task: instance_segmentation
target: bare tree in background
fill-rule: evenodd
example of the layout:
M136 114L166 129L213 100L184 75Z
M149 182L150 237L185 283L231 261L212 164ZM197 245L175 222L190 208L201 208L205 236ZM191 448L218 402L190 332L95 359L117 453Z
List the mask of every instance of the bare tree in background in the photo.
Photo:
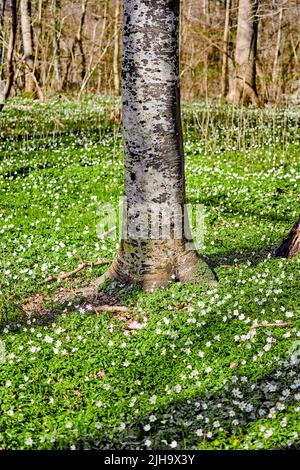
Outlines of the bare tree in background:
M252 23L246 37L250 37L245 54L245 64L238 62L242 51L236 50L237 73L234 72L233 42L241 36L241 20L247 16L247 9L241 6L239 12L239 0L186 0L182 2L181 19L181 88L184 99L210 99L228 96L242 102L257 102L259 94L260 102L267 101L283 104L290 100L297 103L297 81L300 75L300 15L299 0L259 0L259 9L253 23L253 15L248 15ZM40 90L48 97L54 92L79 92L80 97L83 93L120 94L120 44L121 32L120 9L121 0L21 0L16 3L20 14L24 4L32 6L30 22L33 34L32 55L29 50L27 63L24 67L21 21L17 33L14 61L15 69L14 90L18 93L36 85L34 75L39 86L35 91L40 95ZM7 84L9 72L7 57L9 37L10 0L0 0L0 10L6 2L4 29L4 46L5 66L2 70L2 77ZM258 0L241 0L241 5L256 5ZM257 43L257 55L260 59L255 61L257 26L258 18L260 27ZM256 70L258 76L257 85L254 80ZM32 71L31 54L34 63Z
M23 47L24 59L26 65L25 78L25 91L32 95L36 92L37 86L37 80L35 74L35 68L33 52L34 52L33 37L32 25L31 14L31 0L20 0L20 19L21 23L22 43Z
M4 51L4 16L5 10L6 0L0 0L0 92L1 94L2 87L3 71Z
M225 23L224 27L223 48L222 73L222 88L221 95L222 99L225 99L228 93L229 89L229 79L228 75L229 71L229 67L228 66L230 58L229 44L230 24L230 20L231 0L225 0Z
M121 6L121 2L120 0L116 0L115 24L114 27L114 53L113 62L114 84L114 91L117 96L120 94L120 81L119 66L120 34L119 35L120 27L120 18Z
M249 102L259 106L259 101L256 86L256 70L257 48L257 42L258 26L257 13L259 0L239 0L238 22L235 55L235 74L232 87L227 96L227 101L240 105Z
M86 18L86 12L88 0L82 0L81 7L81 12L79 20L79 24L77 32L75 36L70 50L68 62L66 68L65 74L63 79L62 88L66 89L69 79L70 72L75 63L75 54L77 44L79 49L81 58L81 79L84 80L86 73L86 59L84 51L83 40L84 25Z
M7 77L6 82L0 91L0 110L2 110L9 95L13 84L14 72L14 67L13 58L15 46L16 39L17 25L17 0L10 0L10 33L7 53L6 55L7 73Z
M52 6L53 22L54 35L53 40L54 67L55 79L55 91L61 91L62 87L62 75L61 52L61 29L62 27L60 18L61 12L61 0L53 0Z
M279 63L281 44L282 35L283 15L283 7L282 4L279 10L279 22L277 34L277 38L274 57L273 70L272 78L273 98L273 99L276 103L278 99L279 88L280 90L279 81Z

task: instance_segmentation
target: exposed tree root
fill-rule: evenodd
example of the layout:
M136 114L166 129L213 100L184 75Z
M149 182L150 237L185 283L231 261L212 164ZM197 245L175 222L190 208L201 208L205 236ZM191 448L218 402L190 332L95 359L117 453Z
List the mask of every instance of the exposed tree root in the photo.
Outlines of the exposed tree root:
M265 327L272 327L285 328L289 328L293 327L293 324L290 322L274 322L272 323L256 323L252 325L248 334L254 330L258 328Z
M81 263L78 267L73 270L72 271L59 273L58 275L52 275L46 278L41 284L45 284L53 281L62 280L66 279L76 274L82 270L87 267L102 266L108 264L109 264L110 261L104 259L100 259L94 262L87 262Z
M35 314L44 315L53 314L53 309L49 310L46 305L47 301L54 304L54 310L61 310L62 305L65 305L64 311L73 311L80 308L87 311L97 309L104 311L126 311L123 306L116 306L115 305L116 302L114 298L102 293L98 294L98 288L104 283L108 276L108 271L101 276L93 280L92 283L87 286L74 289L61 289L53 296L49 298L40 294L28 298L21 306L22 309L26 315L31 316ZM109 308L113 306L116 308Z
M129 310L129 308L125 306L113 305L98 305L93 308L93 311L97 313L98 312L128 312Z

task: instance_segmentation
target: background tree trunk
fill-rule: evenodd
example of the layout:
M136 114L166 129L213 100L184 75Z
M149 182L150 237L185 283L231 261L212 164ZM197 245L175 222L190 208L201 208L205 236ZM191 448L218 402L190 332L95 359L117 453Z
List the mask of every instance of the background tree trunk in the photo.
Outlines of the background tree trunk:
M119 253L109 272L111 277L122 282L141 282L145 290L160 286L167 286L172 280L187 281L211 280L215 277L206 264L198 258L186 229L187 219L184 207L185 199L184 163L180 108L179 79L179 0L157 0L153 3L146 0L125 0L123 7L123 79L122 83L124 136L125 144L125 202L122 239Z
M279 82L278 84L279 76L279 61L280 53L281 41L282 27L283 11L283 7L281 6L279 13L279 24L278 28L276 45L274 58L273 69L272 83L273 89L273 100L276 104L278 100Z
M62 27L60 18L61 12L61 0L53 0L52 10L53 12L53 21L54 35L53 40L54 50L53 55L54 53L54 64L55 86L55 91L61 91L62 87L62 76L61 53L61 29Z
M2 86L3 72L4 52L4 18L5 10L6 0L0 0L0 92L1 94Z
M225 0L226 9L225 10L225 23L224 27L223 48L222 73L222 88L221 95L222 99L225 99L227 95L229 90L229 86L228 75L229 69L228 65L229 61L229 38L230 18L231 0Z
M296 255L300 253L300 217L293 227L291 231L287 237L282 243L276 251L275 254L276 257L291 258Z
M25 78L25 91L31 94L34 94L36 87L34 76L34 69L33 46L33 36L31 20L31 0L20 0L20 18L21 22L22 42L23 46L24 60L26 65Z
M116 0L116 10L114 28L114 55L113 62L114 84L114 91L117 96L120 94L120 87L119 66L119 48L120 50L119 44L120 40L119 35L119 26L121 7L120 0Z
M227 101L240 105L249 102L259 106L259 101L256 88L256 68L257 46L257 40L258 26L257 13L259 0L239 0L238 20L235 55L235 75L232 88L227 97Z
M66 89L68 85L69 81L69 75L71 70L76 64L75 57L76 45L78 44L81 57L81 76L82 82L85 78L86 72L86 60L83 45L83 32L86 16L86 9L88 0L82 0L81 8L81 12L78 29L76 34L72 43L66 68L64 76L62 83L62 89Z
M86 11L88 0L82 0L82 4L81 9L82 10L81 15L80 24L77 35L77 41L80 53L81 59L81 79L84 80L86 73L86 60L83 43L83 39L84 27L86 16Z
M6 60L7 60L8 75L6 84L0 90L0 111L2 110L6 101L9 96L13 83L14 73L14 69L13 58L16 39L17 25L17 13L16 0L10 0L10 11L11 15L10 34L8 47Z

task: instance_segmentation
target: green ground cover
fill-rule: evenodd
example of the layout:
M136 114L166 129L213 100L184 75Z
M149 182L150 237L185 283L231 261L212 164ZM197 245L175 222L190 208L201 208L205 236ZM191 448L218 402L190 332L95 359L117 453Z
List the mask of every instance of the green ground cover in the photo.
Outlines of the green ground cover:
M170 288L149 294L122 285L106 284L101 290L128 308L139 329L129 331L126 322L109 312L98 314L79 305L70 312L55 306L47 316L26 318L21 305L31 294L52 295L60 287L69 288L87 284L89 280L105 271L105 266L84 269L73 279L42 285L47 276L74 269L80 262L114 257L118 243L114 238L99 239L96 228L101 220L99 209L118 205L122 190L122 136L113 101L90 97L81 102L53 100L44 104L22 99L12 100L0 116L0 313L2 356L0 367L0 449L116 448L247 449L297 447L300 441L300 361L299 257L289 260L272 259L272 251L297 218L299 212L300 146L299 109L238 110L216 104L189 104L184 106L184 125L188 201L205 207L205 234L203 252L215 269L219 279L219 286L208 289L202 286L173 284ZM288 327L265 326L251 328L254 323L288 323Z

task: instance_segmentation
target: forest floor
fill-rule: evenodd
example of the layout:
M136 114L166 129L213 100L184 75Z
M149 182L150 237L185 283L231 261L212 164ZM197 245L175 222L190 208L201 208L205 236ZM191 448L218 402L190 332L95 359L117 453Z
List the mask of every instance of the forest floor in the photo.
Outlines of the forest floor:
M273 250L292 226L299 214L300 150L300 109L239 110L214 104L195 103L184 106L184 126L188 201L196 207L204 207L206 231L202 250L216 271L220 283L215 287L174 284L167 289L145 294L137 288L107 283L100 288L98 303L69 302L67 294L105 272L107 266L90 266L63 280L44 282L47 277L70 271L82 263L114 258L118 241L113 235L101 240L97 233L104 209L108 213L118 206L122 191L122 135L114 101L90 97L79 103L66 100L38 103L23 99L13 99L0 116L0 327L0 449L62 449L69 448L130 449L270 449L298 447L300 442L300 361L299 256L291 260L272 259ZM64 292L56 303L51 300L58 292Z

